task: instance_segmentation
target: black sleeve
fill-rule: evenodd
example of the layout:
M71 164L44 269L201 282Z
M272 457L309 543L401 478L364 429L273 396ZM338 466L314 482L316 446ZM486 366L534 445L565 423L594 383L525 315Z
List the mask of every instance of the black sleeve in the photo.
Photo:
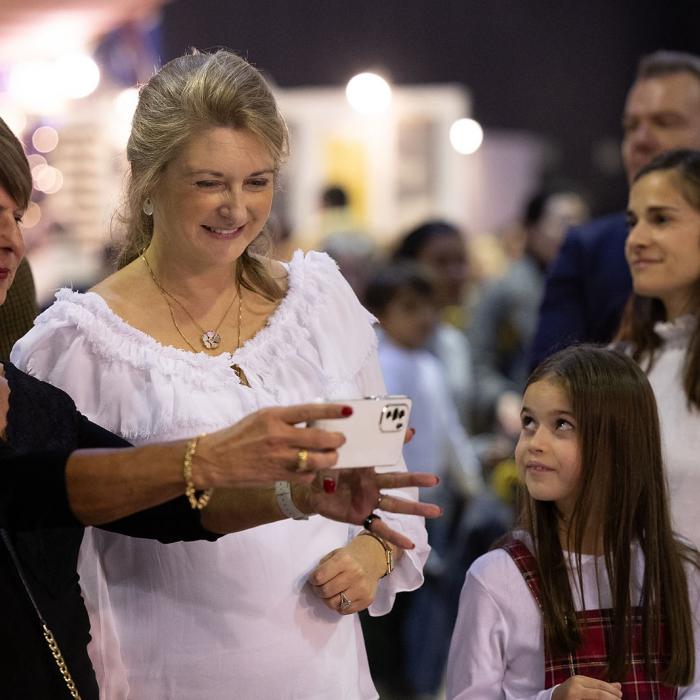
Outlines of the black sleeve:
M7 443L0 443L0 456L3 480L0 486L0 524L14 530L80 525L70 509L66 492L65 467L70 453L78 449L123 448L131 446L127 441L91 422L77 410L73 401L65 392L22 372L9 363L3 367L11 389L7 431ZM132 536L158 539L164 542L201 539L212 540L218 537L202 528L199 511L192 511L184 495L165 504L108 524L104 528Z
M200 511L192 509L184 495L160 505L118 520L98 526L103 529L135 537L155 539L165 543L180 541L207 540L214 542L219 536L202 528ZM131 447L130 443L97 425L80 415L78 422L81 448Z
M19 454L4 449L0 454L0 465L2 485L0 489L0 527L17 531L62 527L83 527L70 508L66 488L65 471L70 452L38 452ZM136 537L155 539L164 542L203 540L214 541L220 536L202 528L200 511L191 509L186 498L182 496L160 505L101 526L104 529ZM125 443L118 437L108 433L115 443ZM90 445L92 447L110 447L103 443ZM96 435L104 431L95 425Z
M140 512L119 520L98 526L102 529L139 538L154 539L164 543L200 540L214 541L222 536L208 531L201 526L201 512L191 508L186 498L182 496L155 507Z
M70 452L39 452L24 454L19 454L9 450L1 450L0 455L0 465L2 484L0 488L0 526L14 530L24 530L53 527L82 527L70 508L66 492L65 471Z
M119 436L90 421L75 409L75 426L78 434L77 443L81 449L109 448L132 447L130 443Z

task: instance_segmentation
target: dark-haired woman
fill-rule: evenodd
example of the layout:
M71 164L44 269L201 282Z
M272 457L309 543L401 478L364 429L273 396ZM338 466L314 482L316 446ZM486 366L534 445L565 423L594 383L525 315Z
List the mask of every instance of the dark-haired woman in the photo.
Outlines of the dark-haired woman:
M631 188L628 210L630 230L626 246L626 255L632 276L634 292L626 309L618 338L629 345L634 358L647 373L658 403L663 437L664 459L669 485L671 513L676 530L700 548L700 522L698 504L700 489L700 325L697 320L700 310L700 151L681 150L664 153L638 172Z

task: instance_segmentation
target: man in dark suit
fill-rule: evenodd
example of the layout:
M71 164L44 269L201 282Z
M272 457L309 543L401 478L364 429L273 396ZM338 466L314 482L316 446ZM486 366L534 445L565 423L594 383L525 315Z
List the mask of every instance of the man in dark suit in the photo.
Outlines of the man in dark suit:
M624 254L627 227L625 213L621 212L597 219L570 230L556 260L549 272L539 316L538 326L530 353L530 364L532 368L553 352L574 342L609 342L616 332L625 303L631 291L631 281ZM636 79L628 94L623 115L622 157L629 183L641 167L660 153L677 148L700 148L700 56L677 52L659 51L642 58L639 62Z

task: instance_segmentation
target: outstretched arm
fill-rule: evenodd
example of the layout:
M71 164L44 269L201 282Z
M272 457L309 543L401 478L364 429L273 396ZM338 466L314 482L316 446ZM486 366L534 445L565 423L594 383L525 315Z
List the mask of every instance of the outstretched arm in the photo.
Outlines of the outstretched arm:
M439 480L432 474L402 472L377 473L373 468L332 470L331 474L336 484L335 493L326 493L322 487L323 479L319 474L311 484L295 483L292 488L292 500L299 511L308 515L318 514L333 520L361 525L366 517L374 511L397 513L433 518L441 516L441 509L434 505L382 494L382 489L394 489L408 487L433 487ZM221 534L240 530L285 518L277 504L274 488L250 490L229 490L217 491L202 516L203 525L210 530ZM403 534L394 530L385 521L375 520L371 530L384 539L402 548L411 549L414 543Z
M197 489L224 489L268 486L277 480L312 481L317 470L331 467L337 459L336 449L345 441L341 434L310 428L297 428L295 424L326 418L343 418L344 408L340 405L311 404L290 407L264 409L250 415L228 428L200 438L192 465L192 480ZM73 512L84 525L98 525L107 523L180 496L184 493L183 464L187 441L181 441L115 450L81 450L71 455L66 470L67 492ZM82 445L129 444L87 421ZM300 450L307 450L306 473L296 472Z
M182 496L184 491L183 468L186 440L132 448L126 441L79 416L79 445L84 448L76 451L15 453L7 443L0 444L0 465L3 475L3 488L0 493L0 524L13 529L78 525L103 525ZM201 438L193 469L193 482L198 489L266 485L281 479L307 483L314 478L316 470L330 468L337 459L336 449L345 441L342 434L315 429L294 427L296 423L327 418L343 418L343 406L312 404L258 411L229 428ZM300 449L308 450L307 473L295 473ZM0 419L5 419L6 413L0 404ZM5 384L0 381L0 402Z

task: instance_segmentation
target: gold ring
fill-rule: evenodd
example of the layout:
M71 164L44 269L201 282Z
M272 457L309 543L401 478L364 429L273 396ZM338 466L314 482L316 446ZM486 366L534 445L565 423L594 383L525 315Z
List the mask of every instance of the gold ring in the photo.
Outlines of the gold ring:
M308 469L308 451L305 449L300 449L297 454L297 461L296 472L306 472Z
M346 596L345 592L341 592L340 597L339 610L344 611L348 609L352 605L352 601Z

